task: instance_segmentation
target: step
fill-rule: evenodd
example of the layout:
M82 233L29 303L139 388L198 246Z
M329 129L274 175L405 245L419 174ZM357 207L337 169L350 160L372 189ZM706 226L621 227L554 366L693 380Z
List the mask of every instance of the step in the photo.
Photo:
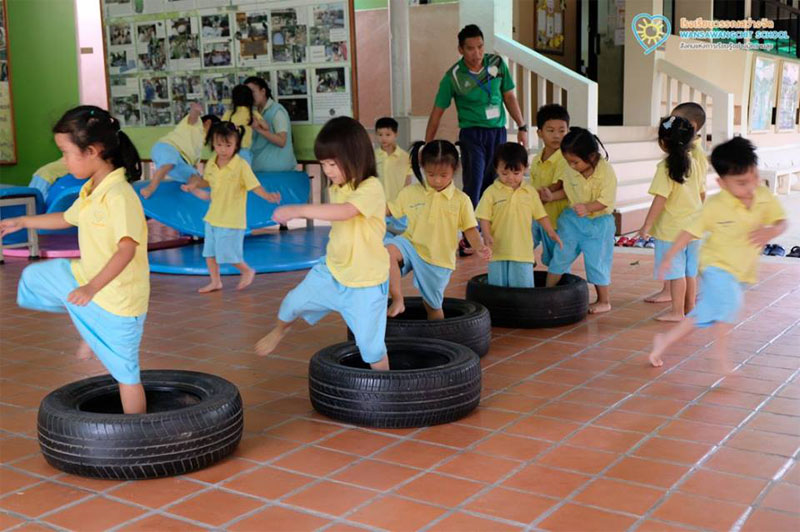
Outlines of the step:
M654 141L657 139L657 134L658 128L651 126L599 126L597 136L604 144L609 143L625 142Z
M613 164L633 160L643 160L647 159L654 160L656 165L665 155L664 153L655 141L650 140L646 141L620 142L604 143L609 155L609 161Z

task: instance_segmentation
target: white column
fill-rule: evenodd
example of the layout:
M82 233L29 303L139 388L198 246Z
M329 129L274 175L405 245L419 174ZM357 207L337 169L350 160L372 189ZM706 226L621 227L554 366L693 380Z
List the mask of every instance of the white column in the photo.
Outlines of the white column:
M475 24L480 27L484 35L485 51L494 52L494 34L500 34L512 39L513 21L513 9L512 0L460 0L459 5L460 29L469 24Z
M409 116L411 111L411 78L410 55L409 9L408 0L389 0L390 35L391 51L391 81L392 113L394 117L400 117Z
M652 126L657 125L658 110L660 103L655 101L656 95L661 94L657 87L656 64L656 59L663 56L663 52L656 50L646 55L635 37L631 25L634 17L640 13L661 14L663 1L659 0L627 0L625 14L624 85L623 124L628 125Z
M103 44L103 35L101 21L100 2L94 2L82 0L75 0L75 12L78 48L79 95L81 105L95 105L105 109L108 103Z

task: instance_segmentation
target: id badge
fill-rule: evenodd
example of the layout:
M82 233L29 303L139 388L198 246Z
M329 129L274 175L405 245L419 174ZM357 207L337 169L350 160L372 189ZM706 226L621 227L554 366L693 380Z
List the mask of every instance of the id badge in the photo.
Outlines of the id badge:
M496 105L490 105L486 107L485 113L487 121L488 120L496 119L500 117L500 107Z

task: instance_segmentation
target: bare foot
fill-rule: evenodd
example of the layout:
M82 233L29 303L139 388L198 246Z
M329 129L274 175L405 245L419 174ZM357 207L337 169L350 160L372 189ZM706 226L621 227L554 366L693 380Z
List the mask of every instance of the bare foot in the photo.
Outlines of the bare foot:
M392 299L392 302L388 309L387 314L388 317L395 317L401 314L405 311L404 301L401 299Z
M612 309L610 303L594 303L589 306L589 314L598 314L608 312Z
M222 289L222 282L210 282L210 283L198 289L198 293L208 293Z
M672 301L670 293L667 289L667 291L662 290L662 291L647 297L644 301L650 303L667 303Z
M256 273L254 269L250 268L241 274L241 278L237 286L236 290L241 290L245 288L250 285L253 281Z
M653 350L649 353L648 358L649 361L653 367L659 367L663 366L663 360L661 359L661 355L666 347L665 338L663 334L655 334L653 341Z
M266 356L273 352L282 339L288 332L289 328L275 327L271 332L258 341L255 347L256 354L259 356Z
M655 317L655 320L659 321L668 322L679 322L683 320L685 316L681 314L675 314L671 312L666 314L660 315Z
M155 188L152 184L142 188L140 192L143 198L148 199L155 192Z
M86 342L82 341L76 352L76 358L80 360L84 360L91 359L93 355L93 353L90 347Z

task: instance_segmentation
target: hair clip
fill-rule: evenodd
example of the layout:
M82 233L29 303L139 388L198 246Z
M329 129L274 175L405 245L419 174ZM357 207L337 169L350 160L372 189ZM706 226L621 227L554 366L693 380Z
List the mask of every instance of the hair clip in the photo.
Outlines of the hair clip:
M670 129L675 119L675 117L674 116L670 116L668 120L667 120L661 125L665 128L663 129Z

